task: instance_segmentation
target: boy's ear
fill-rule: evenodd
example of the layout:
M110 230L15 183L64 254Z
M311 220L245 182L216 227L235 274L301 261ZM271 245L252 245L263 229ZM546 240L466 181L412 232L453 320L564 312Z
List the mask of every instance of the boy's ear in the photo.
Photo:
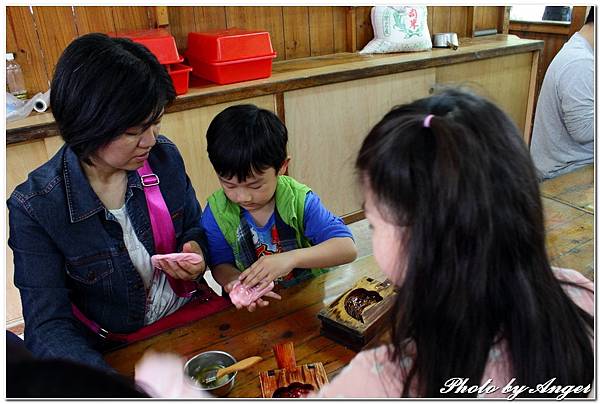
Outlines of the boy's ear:
M288 166L291 159L290 155L289 157L288 155L282 164L278 172L277 171L277 175L283 175L287 174Z

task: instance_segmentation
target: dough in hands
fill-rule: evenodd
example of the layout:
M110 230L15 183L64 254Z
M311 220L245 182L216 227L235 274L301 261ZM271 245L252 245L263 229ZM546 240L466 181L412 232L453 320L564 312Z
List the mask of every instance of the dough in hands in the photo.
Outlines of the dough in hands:
M233 304L237 306L249 306L253 302L267 293L271 291L274 287L274 281L270 282L268 285L264 286L261 284L256 285L253 287L249 288L245 286L238 280L236 280L229 294L229 296Z
M183 262L195 265L200 264L203 260L202 256L198 254L194 253L173 253L169 254L162 254L152 255L151 259L153 267L161 268L158 264L160 260L164 260L172 262L176 262L180 263Z

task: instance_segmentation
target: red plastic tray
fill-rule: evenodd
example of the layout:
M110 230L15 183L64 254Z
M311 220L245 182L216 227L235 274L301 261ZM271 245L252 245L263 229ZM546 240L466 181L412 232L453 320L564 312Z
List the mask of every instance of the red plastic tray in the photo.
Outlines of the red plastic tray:
M211 63L189 57L188 60L193 68L192 74L198 77L220 84L227 84L256 79L270 77L272 70L272 61L276 56L276 52L269 55L245 59Z
M112 36L128 38L147 47L157 58L161 64L168 64L181 63L184 59L179 56L174 37L166 29L160 28L158 29L152 29L131 31L108 34Z
M209 62L222 62L271 55L274 53L271 42L269 32L265 31L254 31L235 28L230 29L206 32L192 32L188 33L188 47L186 51L186 57Z
M193 70L192 67L187 66L183 64L173 64L168 68L169 74L171 78L177 95L181 95L187 93L189 85L189 73Z
M188 37L188 48L185 54L190 64L194 68L193 75L219 84L226 84L268 77L271 75L272 61L277 55L273 50L270 38L269 31L254 31L236 28L231 29L206 32L189 32Z

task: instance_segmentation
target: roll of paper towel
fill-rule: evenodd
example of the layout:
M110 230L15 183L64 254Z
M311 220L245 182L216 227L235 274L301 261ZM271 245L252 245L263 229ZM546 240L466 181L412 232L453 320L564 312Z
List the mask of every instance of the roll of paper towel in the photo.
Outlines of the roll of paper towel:
M43 93L39 93L34 96L34 101L33 108L36 112L40 113L46 111L50 103L50 90L46 91L48 92Z

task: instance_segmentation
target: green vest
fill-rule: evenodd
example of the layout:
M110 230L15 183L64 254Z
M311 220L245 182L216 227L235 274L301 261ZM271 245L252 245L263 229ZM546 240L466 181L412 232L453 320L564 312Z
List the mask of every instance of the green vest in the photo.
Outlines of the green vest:
M279 175L277 179L277 184L275 194L275 206L282 220L289 226L295 230L297 243L301 248L310 247L311 245L309 241L304 235L304 217L305 199L307 194L311 189L307 186L300 183L289 176ZM241 213L239 205L232 202L226 197L223 189L219 189L208 198L208 203L218 226L233 251L237 267L242 271L246 269L240 259L240 247L237 240L237 230L241 221L240 217ZM325 271L312 269L311 272L316 275Z

